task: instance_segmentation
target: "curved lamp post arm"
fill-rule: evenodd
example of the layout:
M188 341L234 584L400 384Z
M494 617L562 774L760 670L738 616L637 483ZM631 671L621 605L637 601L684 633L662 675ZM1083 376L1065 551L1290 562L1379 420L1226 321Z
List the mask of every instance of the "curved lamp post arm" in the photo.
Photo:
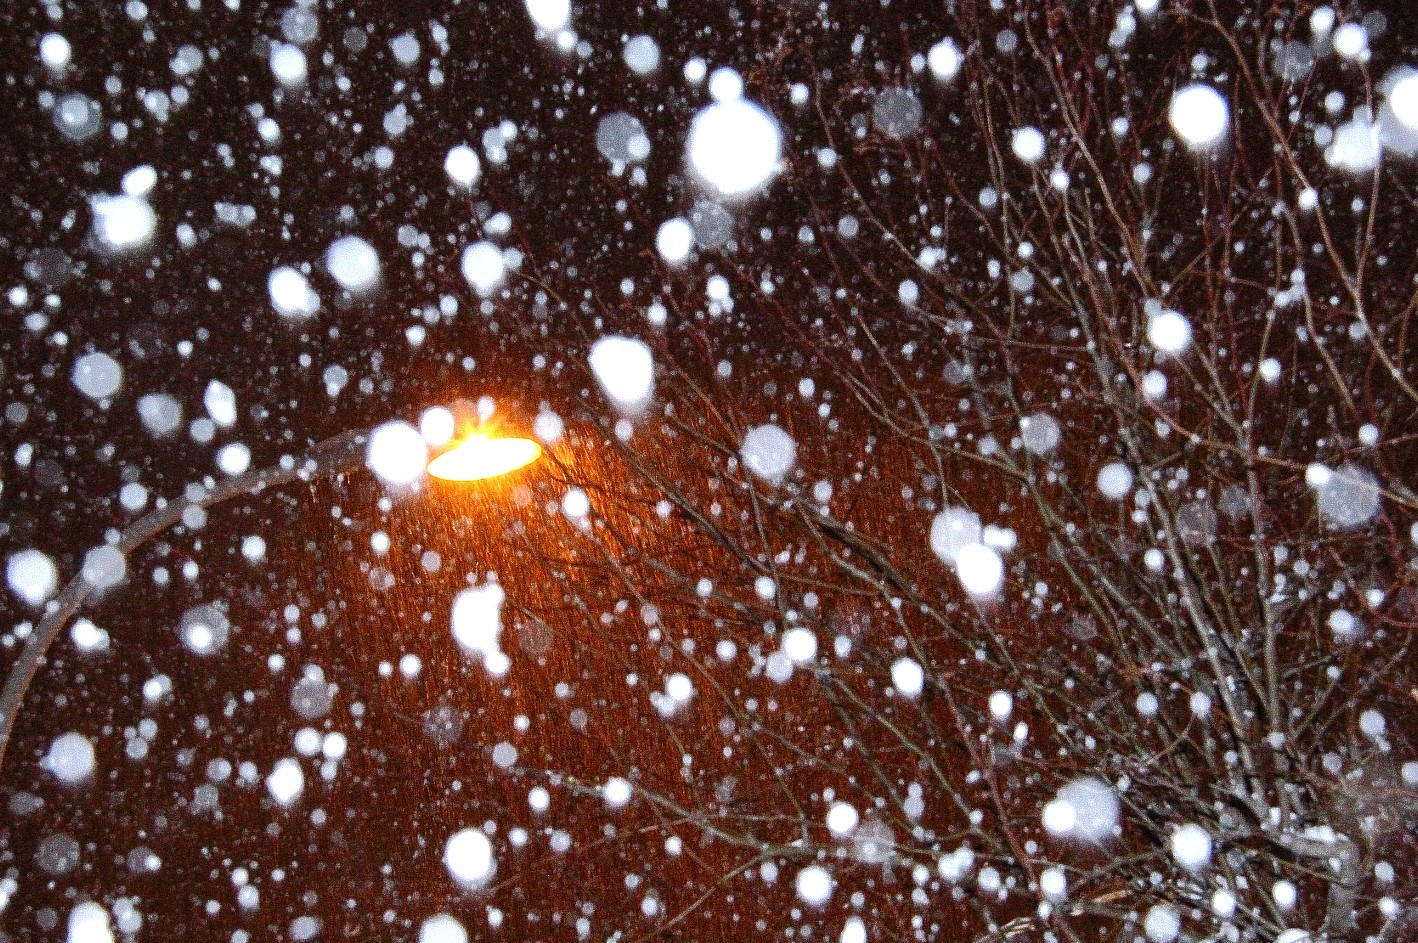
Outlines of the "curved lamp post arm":
M306 481L355 469L362 465L369 431L361 429L347 431L318 443L299 455L280 463L224 480L194 500L185 497L171 501L141 517L122 532L115 546L125 557L179 522L188 507L208 508L236 497L256 494L266 489L298 480ZM2 769L13 728L24 699L49 649L59 634L90 597L94 587L79 572L72 577L38 623L11 668L0 696L0 765Z

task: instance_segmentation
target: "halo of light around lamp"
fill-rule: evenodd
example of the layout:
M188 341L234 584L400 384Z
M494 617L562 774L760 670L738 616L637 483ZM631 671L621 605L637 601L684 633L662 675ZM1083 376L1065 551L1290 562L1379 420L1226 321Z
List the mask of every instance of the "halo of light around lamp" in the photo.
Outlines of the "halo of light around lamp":
M535 461L543 453L540 445L530 439L516 438L496 438L474 435L430 461L426 469L432 477L450 481L477 481L497 477L519 469Z

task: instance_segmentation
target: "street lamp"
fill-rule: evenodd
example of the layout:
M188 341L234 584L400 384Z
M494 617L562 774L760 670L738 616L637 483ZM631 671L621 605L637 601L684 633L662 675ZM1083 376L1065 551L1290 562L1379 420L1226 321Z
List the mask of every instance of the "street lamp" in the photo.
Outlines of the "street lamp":
M543 449L535 442L528 439L509 437L492 437L485 434L473 434L453 448L428 462L427 473L436 478L453 481L475 481L500 476L524 467L539 458Z
M274 465L229 478L208 489L189 489L183 498L159 506L123 530L113 547L126 557L182 520L189 508L206 509L236 497L259 494L266 489L299 480L308 481L355 470L364 463L371 430L349 430L314 445L298 457L287 456ZM25 696L54 640L90 597L96 587L81 572L71 578L37 624L11 668L0 696L0 769L3 764L18 713ZM474 434L428 462L426 473L442 480L469 482L488 479L516 471L538 460L543 450L534 440Z

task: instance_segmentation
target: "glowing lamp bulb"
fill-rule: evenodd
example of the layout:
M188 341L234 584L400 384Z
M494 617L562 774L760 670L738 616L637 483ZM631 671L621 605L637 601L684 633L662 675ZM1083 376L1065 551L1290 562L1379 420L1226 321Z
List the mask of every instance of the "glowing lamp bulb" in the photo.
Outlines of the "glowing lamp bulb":
M541 456L542 449L535 441L519 438L497 438L475 435L468 438L454 448L434 458L427 466L428 473L435 478L453 481L475 481L501 476L528 465Z

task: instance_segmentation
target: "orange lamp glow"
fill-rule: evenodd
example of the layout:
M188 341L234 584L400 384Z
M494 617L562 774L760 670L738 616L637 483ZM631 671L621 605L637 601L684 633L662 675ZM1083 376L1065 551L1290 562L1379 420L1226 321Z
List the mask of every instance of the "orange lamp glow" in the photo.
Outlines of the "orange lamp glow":
M504 475L534 462L542 453L541 447L532 440L520 438L495 438L474 434L455 447L430 461L427 468L428 473L435 478L453 481L478 481Z

